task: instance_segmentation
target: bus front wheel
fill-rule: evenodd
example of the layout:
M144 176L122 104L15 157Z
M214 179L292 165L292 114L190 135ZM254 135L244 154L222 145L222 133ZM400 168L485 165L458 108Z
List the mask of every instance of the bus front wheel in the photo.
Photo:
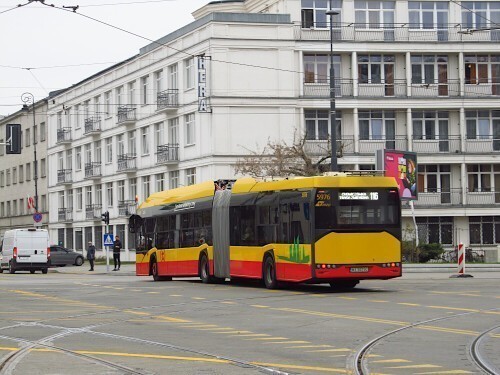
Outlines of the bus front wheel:
M201 281L205 284L207 284L212 282L212 278L210 276L209 266L209 262L207 256L203 254L200 260L200 266L199 264L200 270L200 277Z
M276 279L276 272L275 263L272 257L268 256L265 260L263 270L263 275L265 287L268 289L276 289L278 285L278 283Z
M172 277L162 276L159 275L159 271L158 264L156 260L157 259L153 259L151 266L151 273L155 282L158 281L171 281L172 279Z

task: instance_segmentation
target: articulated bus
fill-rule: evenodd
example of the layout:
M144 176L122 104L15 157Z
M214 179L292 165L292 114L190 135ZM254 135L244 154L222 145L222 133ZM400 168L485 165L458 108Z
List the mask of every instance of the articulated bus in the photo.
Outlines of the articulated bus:
M137 213L130 218L129 227L137 239L136 274L140 276L153 276L153 280L170 280L174 277L200 277L204 283L216 282L228 278L234 279L245 278L262 280L267 288L276 288L280 282L307 283L329 283L332 287L353 288L363 279L387 279L402 276L401 253L401 204L395 179L378 175L352 175L340 174L267 181L250 178L212 181L155 193L139 206Z

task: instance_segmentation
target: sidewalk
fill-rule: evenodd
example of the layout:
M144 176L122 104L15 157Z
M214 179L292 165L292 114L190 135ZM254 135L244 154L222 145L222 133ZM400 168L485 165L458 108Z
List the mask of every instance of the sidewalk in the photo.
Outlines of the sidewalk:
M101 275L107 274L113 276L135 276L135 263L122 263L120 271L113 271L114 266L112 262L110 263L109 268L109 272L106 271L106 264L96 264L93 271L89 271L89 264L86 260L82 266L69 266L63 267L49 268L49 272L54 273L76 274Z

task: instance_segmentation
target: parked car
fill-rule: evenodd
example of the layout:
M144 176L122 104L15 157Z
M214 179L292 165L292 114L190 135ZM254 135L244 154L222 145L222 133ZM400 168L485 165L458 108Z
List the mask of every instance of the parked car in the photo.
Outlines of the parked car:
M50 265L53 267L59 266L74 265L79 266L83 265L84 261L83 255L71 249L68 249L61 246L56 245L52 245L50 248Z
M30 271L32 274L39 270L46 275L50 260L49 241L49 235L47 230L34 228L26 228L24 229L16 229L5 231L2 243L2 257L0 257L0 273L7 269L12 275L17 271Z

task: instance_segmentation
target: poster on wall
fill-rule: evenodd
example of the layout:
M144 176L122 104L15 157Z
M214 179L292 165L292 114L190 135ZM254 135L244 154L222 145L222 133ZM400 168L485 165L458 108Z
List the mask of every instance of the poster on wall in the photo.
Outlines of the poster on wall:
M393 150L378 150L376 159L377 161L377 169L383 169L386 176L393 177L395 178L398 185L400 196L402 200L417 200L418 195L417 182L417 153L412 152Z

